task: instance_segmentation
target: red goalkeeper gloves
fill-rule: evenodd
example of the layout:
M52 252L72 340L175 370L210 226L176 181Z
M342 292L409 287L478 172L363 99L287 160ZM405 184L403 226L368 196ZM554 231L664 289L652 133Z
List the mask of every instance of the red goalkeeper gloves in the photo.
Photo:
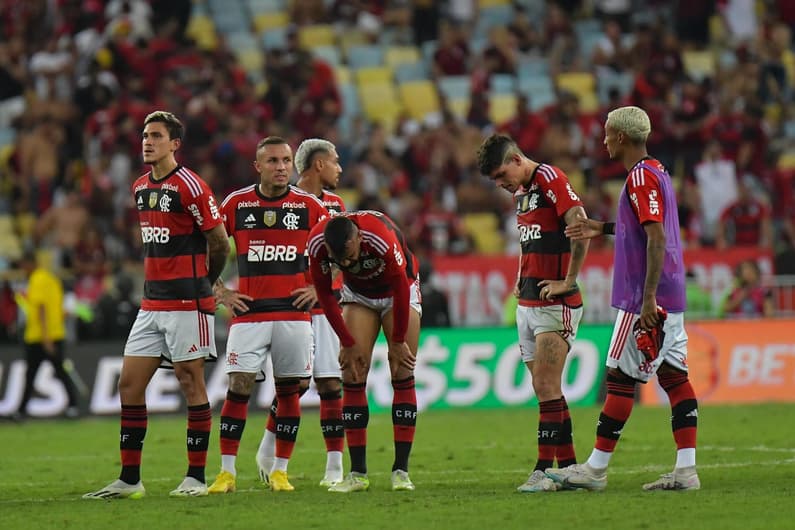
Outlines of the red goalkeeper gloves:
M640 318L633 324L633 332L638 348L645 357L648 362L653 362L659 355L664 340L665 334L663 330L663 326L667 316L667 311L658 305L657 312L660 321L654 328L647 330L640 327Z

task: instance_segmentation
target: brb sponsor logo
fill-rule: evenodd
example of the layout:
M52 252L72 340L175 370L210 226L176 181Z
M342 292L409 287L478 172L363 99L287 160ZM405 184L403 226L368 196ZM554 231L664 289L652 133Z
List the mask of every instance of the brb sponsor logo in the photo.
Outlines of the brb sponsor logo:
M144 244L151 243L164 244L169 242L170 236L170 230L168 227L148 226L141 226L142 239Z
M298 254L298 248L293 245L277 245L267 244L265 245L250 245L248 251L248 262L290 261L295 261Z

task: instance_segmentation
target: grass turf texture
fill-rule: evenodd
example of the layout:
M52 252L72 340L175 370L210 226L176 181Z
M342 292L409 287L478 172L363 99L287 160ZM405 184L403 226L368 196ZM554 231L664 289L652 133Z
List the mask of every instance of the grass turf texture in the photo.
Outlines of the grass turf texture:
M674 450L667 408L635 407L611 464L607 491L599 493L577 491L522 495L514 490L530 473L536 454L536 409L434 411L421 413L410 470L417 492L389 492L392 455L390 415L376 415L370 419L368 458L371 491L347 495L328 493L317 485L324 471L325 455L316 413L305 413L289 472L295 493L271 493L258 482L254 457L264 423L264 412L258 411L249 417L238 460L238 493L190 499L170 499L167 493L179 483L186 469L184 417L152 417L144 448L142 474L148 495L142 500L86 501L79 497L115 479L118 473L118 420L114 418L73 421L30 421L24 424L0 423L3 455L0 459L0 528L107 528L180 529L261 528L292 529L315 528L399 528L510 529L514 528L715 529L795 528L795 446L792 405L770 404L751 406L705 406L700 409L698 465L703 489L695 492L642 492L640 486L673 468ZM573 409L576 450L580 462L588 458L593 441L598 408ZM208 485L219 469L217 413L214 418L207 472Z

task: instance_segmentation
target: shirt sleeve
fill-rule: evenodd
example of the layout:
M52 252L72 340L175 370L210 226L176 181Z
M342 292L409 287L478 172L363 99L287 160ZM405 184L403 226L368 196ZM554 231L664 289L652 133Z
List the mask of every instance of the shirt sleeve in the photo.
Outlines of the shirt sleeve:
M214 228L223 222L215 197L209 187L206 183L202 183L202 192L196 196L188 196L186 202L186 209L193 215L194 221L200 230L204 231L208 231Z
M384 276L393 288L393 326L392 341L397 342L404 342L408 327L409 318L410 294L408 279L406 273L407 259L394 232L390 231L388 241L390 246L383 258L386 265Z
M537 178L540 186L546 198L554 205L556 212L559 217L563 217L566 212L573 207L582 205L581 199L573 189L565 173L559 170L547 171L542 174L539 174ZM547 175L554 175L554 178L549 179Z
M339 338L342 346L346 347L350 347L355 344L355 340L349 331L344 321L341 308L332 290L332 273L331 268L320 256L310 256L310 269L312 280L317 294L318 300L330 324Z
M633 208L641 224L652 222L662 223L664 220L664 207L662 191L657 177L650 171L648 171L642 167L636 167L630 174L627 181L627 191Z

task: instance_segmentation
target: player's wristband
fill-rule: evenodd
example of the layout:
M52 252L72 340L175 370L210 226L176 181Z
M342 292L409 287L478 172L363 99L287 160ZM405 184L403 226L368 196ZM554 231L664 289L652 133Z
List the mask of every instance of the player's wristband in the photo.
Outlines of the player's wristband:
M613 222L607 222L603 223L602 233L606 235L614 235L615 233L615 223Z

